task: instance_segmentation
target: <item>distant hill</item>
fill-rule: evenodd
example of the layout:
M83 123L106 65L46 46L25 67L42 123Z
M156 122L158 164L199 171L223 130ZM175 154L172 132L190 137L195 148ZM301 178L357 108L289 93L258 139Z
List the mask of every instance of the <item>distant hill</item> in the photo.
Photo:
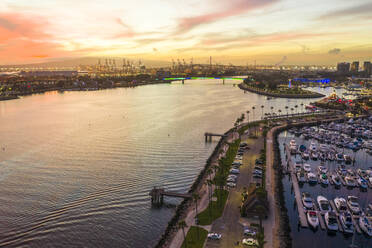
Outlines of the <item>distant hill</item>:
M101 60L101 64L104 65L106 59L114 59L117 66L121 66L123 62L123 57L118 58L112 57L83 57L81 58L69 59L57 60L48 62L28 64L6 65L0 65L0 67L5 68L10 68L14 67L23 68L43 68L52 67L61 68L76 67L80 65L93 65L97 64L99 59ZM147 67L159 67L170 66L172 63L169 61L145 60L141 59L142 64L143 64ZM139 59L133 58L124 58L132 62L136 65L138 65Z

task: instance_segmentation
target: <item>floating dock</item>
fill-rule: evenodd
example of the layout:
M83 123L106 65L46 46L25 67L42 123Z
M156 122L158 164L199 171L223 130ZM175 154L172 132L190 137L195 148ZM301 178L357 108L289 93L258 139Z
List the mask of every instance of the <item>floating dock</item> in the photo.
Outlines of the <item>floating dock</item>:
M299 217L301 227L305 227L308 228L309 226L304 209L301 198L301 195L298 183L297 178L295 174L295 170L292 162L291 157L290 151L286 143L285 145L285 149L287 157L287 162L289 165L291 173L292 182L296 200Z
M321 212L318 207L315 201L313 199L313 202L314 208L317 214L319 221L319 222L321 229L325 230L326 228L326 227L323 216L322 216Z

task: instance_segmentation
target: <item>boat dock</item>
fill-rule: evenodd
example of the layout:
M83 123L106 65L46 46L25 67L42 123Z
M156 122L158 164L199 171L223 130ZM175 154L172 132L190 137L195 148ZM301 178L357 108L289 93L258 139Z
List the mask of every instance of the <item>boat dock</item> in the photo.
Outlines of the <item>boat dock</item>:
M219 134L206 132L204 135L205 137L205 142L209 141L207 140L211 141L213 136L218 137L226 137L226 135L224 134Z
M285 148L287 160L287 162L289 165L292 181L294 191L295 195L299 217L301 227L309 227L304 209L301 198L301 195L298 183L297 178L295 174L295 170L291 159L291 154L288 146L285 143Z
M339 230L339 231L344 232L344 230L341 223L339 218L339 214L333 200L331 200L329 201L331 206L337 217L336 219L338 224Z
M359 217L354 217L353 215L352 219L354 227L357 233L361 234L362 232L359 226Z
M315 201L316 200L313 200L313 204L319 220L319 222L321 229L325 230L326 228L326 227L323 216L322 216L321 212L318 207Z
M164 196L174 197L181 198L191 198L191 194L186 193L182 193L171 191L165 191L165 188L155 187L150 191L149 195L151 196L151 202L154 204L160 205L164 202L163 201Z

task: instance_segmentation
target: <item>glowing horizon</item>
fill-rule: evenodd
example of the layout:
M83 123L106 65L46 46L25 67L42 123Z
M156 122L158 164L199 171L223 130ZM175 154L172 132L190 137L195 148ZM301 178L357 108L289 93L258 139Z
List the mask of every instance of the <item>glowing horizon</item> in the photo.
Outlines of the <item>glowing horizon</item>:
M142 0L132 1L121 1L111 0L103 2L96 0L87 1L57 0L53 1L31 0L3 0L0 4L0 64L33 63L63 59L96 56L132 57L163 61L194 58L195 62L206 62L209 56L213 56L214 61L222 63L249 64L278 64L306 64L333 65L338 61L372 60L372 33L370 29L371 24L372 0L362 0L355 3L346 0L312 1L268 0L207 0L201 1L191 0L184 2L167 0L157 1Z

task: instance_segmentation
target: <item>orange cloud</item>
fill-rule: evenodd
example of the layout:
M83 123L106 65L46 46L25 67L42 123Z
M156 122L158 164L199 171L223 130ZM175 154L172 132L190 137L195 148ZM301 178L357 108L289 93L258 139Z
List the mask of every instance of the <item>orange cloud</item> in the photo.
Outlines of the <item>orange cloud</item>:
M226 2L229 7L223 10L210 13L198 16L184 18L180 19L177 29L177 33L186 32L200 25L217 21L225 18L242 14L248 11L260 8L265 6L271 4L278 2L280 0L253 0L249 1L245 0L230 0Z
M68 56L68 52L64 51L61 45L52 41L54 37L46 32L49 24L45 19L37 16L22 15L18 13L0 13L0 63L15 63L38 59L52 58L62 56Z

